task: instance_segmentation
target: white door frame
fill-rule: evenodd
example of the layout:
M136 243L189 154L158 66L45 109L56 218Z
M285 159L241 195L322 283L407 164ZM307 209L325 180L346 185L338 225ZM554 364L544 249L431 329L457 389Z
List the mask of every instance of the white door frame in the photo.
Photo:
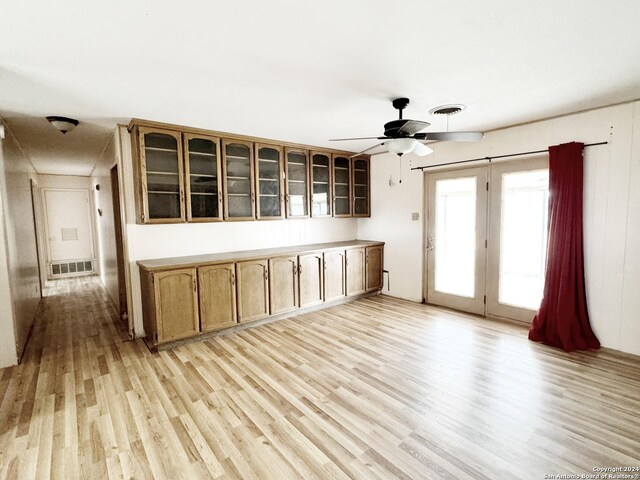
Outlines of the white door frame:
M426 190L425 201L426 228L424 235L426 266L426 279L424 291L424 296L428 303L457 309L472 313L485 315L486 249L485 245L487 220L487 193L486 185L488 178L488 173L486 167L482 167L460 168L453 170L446 170L425 174L425 186ZM476 246L475 269L475 290L473 298L463 297L436 291L432 284L432 277L434 270L434 252L431 248L429 237L435 230L435 217L430 210L430 206L435 205L435 191L430 185L431 181L457 178L466 176L476 177Z
M44 224L46 237L47 271L47 278L52 280L51 271L51 265L53 261L51 255L50 243L49 240L51 236L48 215L47 197L46 193L50 191L67 192L82 192L86 193L87 199L87 213L89 221L89 231L91 250L92 272L86 272L67 274L63 276L77 276L81 275L94 274L99 272L96 263L96 252L97 250L95 234L95 221L93 215L93 200L89 188L72 188L50 187L42 187L41 190L43 209ZM68 260L71 262L74 260Z

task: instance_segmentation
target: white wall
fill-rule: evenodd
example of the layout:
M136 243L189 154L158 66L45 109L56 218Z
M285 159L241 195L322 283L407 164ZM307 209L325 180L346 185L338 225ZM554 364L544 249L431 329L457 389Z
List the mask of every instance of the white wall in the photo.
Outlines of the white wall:
M384 294L419 302L422 302L422 281L423 263L422 259L423 199L422 175L410 171L411 164L415 165L416 156L404 156L402 162L402 183L399 183L400 175L400 162L397 155L388 153L371 157L371 217L358 219L358 238L382 241L386 242L384 254L384 269L390 273L385 277ZM420 218L416 221L412 220L412 213L418 213Z
M136 225L135 218L133 179L133 170L130 135L124 126L117 129L121 148L117 153L123 176L126 211L126 239L132 291L131 302L136 335L143 335L139 271L135 261L146 259L222 252L332 241L349 240L357 238L357 221L353 219L335 218L286 220L276 221L225 222L202 224Z
M481 143L434 143L434 154L424 159L413 158L414 165L434 164L487 156L542 149L550 145L574 141L587 143L610 141L609 145L585 148L585 259L588 302L592 326L603 346L636 354L640 353L640 249L640 101L489 132ZM422 211L423 176L417 171L410 174L413 178L404 188L404 195L388 189L389 156L375 156L372 161L373 218L359 221L359 235L387 241L385 269L403 268L399 276L407 277L401 282L392 283L392 294L412 300L419 300L423 281L421 271L412 264L399 262L399 257L423 263L422 229L407 227L408 211ZM383 198L385 190L390 193Z
M116 162L116 145L114 136L110 140L98 161L92 173L91 180L91 186L94 197L94 207L96 224L100 278L115 306L119 311L119 298L116 247L115 227L110 170ZM97 212L99 208L102 212L101 217ZM100 185L100 190L96 190L96 185Z
M10 130L6 128L6 138L0 141L0 305L0 367L16 364L20 354L23 350L35 317L40 298L36 243L31 196L30 180L38 181L38 177L29 159L24 153Z

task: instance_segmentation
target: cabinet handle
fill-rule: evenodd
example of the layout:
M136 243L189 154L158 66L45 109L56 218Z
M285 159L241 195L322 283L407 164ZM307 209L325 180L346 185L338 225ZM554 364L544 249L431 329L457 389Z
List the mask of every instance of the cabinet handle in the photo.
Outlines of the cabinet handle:
M253 191L251 194L251 203L255 203L255 194Z
M265 280L269 281L268 280L268 272L269 271L265 270L265 276L264 274Z
M298 274L301 275L302 271L302 264L299 264L298 267Z
M235 273L232 273L231 278L232 287L233 286L235 286L236 281L235 277Z
M195 278L194 278L193 282L193 286L194 292L197 292L197 282Z

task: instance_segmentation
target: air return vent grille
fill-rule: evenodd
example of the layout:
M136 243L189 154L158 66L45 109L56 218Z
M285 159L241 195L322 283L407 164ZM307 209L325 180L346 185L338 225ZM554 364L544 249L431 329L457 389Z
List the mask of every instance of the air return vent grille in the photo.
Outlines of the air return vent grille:
M51 263L51 275L56 277L61 276L76 275L81 274L88 274L93 273L93 260L79 260L81 261L61 262Z

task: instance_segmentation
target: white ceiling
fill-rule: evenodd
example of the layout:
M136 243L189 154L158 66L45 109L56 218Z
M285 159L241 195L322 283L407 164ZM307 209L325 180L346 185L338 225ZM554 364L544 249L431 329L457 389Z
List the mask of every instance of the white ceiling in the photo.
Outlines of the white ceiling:
M24 0L4 3L0 8L0 112L41 173L89 174L116 124L135 117L323 146L334 146L328 138L379 135L385 122L397 117L388 100L401 95L412 98L405 117L432 121L431 130L444 130L444 118L428 118L427 110L441 104L459 102L468 106L465 112L450 119L450 129L490 129L559 114L640 98L640 2L634 0L593 1L589 0L542 0L530 2L508 0L448 1L407 0L399 2L373 0L273 1L215 2L200 0L187 2L114 0L103 2ZM82 125L64 137L45 122L44 115L63 115L80 119ZM370 143L363 141L340 144L343 149L364 150Z

